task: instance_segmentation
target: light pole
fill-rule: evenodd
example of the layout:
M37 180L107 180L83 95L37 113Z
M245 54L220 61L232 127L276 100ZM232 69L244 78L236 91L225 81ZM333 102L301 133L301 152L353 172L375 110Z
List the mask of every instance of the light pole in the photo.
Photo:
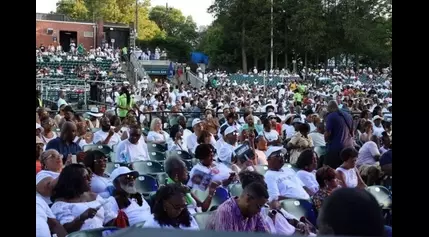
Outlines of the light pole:
M274 5L273 1L275 0L271 0L271 24L270 41L270 70L273 69L273 3Z

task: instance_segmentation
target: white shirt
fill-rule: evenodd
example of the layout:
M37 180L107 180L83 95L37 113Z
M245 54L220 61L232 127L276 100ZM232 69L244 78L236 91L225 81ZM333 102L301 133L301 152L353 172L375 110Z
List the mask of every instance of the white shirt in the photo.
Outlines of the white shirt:
M304 170L299 170L296 175L304 184L305 186L313 192L316 193L319 189L319 185L316 179L315 174L314 172L308 172Z
M159 132L151 131L149 131L147 138L147 141L150 142L162 143L166 143L169 137L169 135L164 131L163 130L161 135Z
M376 162L377 161L373 158L376 156L380 156L380 153L378 147L376 143L372 141L368 141L363 144L363 145L359 150L358 159L357 157L356 166L358 167L362 165L374 165Z
M375 126L374 124L373 126L373 135L374 135L380 138L382 137L382 132L384 132L385 131L383 127L383 126L380 125L380 127Z
M63 225L71 222L89 208L98 208L101 204L105 204L104 205L100 207L94 217L86 220L85 221L80 230L85 230L98 228L102 228L105 223L107 223L116 217L115 213L113 212L109 202L105 203L105 201L102 197L98 195L96 200L89 202L71 203L60 201L55 202L52 206L51 209L57 220Z
M36 195L36 237L51 237L51 233L49 227L47 223L48 218L55 218L55 216L52 212L48 205L45 201L41 196Z
M133 144L127 139L124 140L119 143L116 149L116 162L126 163L138 161L143 161L150 160L147 145L142 137L140 139L137 144Z
M285 131L286 135L286 139L288 139L292 137L295 133L295 129L293 125L283 124L282 127L282 132Z
M107 137L108 136L108 132L105 132L101 130L98 131L94 133L94 137L93 141L96 145L99 142L104 142L104 141ZM107 144L111 147L114 145L118 144L121 140L120 136L116 133L114 133Z
M304 199L306 200L310 198L309 194L304 190L303 186L305 186L303 182L298 178L293 170L289 168L284 168L279 171L275 171L269 170L264 174L266 184L267 184L269 196L269 201L277 200L279 196L284 196L289 198Z
M347 170L341 167L339 167L335 170L338 171L339 171L344 174L345 179L344 181L347 188L353 188L357 187L358 183L358 181L357 172L358 172L356 168L350 169Z
M59 98L57 102L57 104L58 108L62 107L60 106L64 104L67 105L67 103L64 99L60 98Z
M125 213L127 215L130 226L134 225L135 224L150 220L152 215L151 214L151 210L149 204L143 198L143 201L142 206L138 206L140 205L133 199L129 199L130 201L130 205L126 208L122 209ZM116 200L113 196L108 198L110 205L111 209L113 213L118 214L119 210Z
M174 227L170 226L161 226L158 221L156 221L152 215L150 219L145 222L144 227L147 228L160 228L171 229L175 229ZM191 219L190 226L188 227L181 225L180 224L179 229L186 230L199 230L199 227L195 219L191 215Z
M46 178L51 177L49 178L56 179L61 174L53 171L41 170L36 176L36 185ZM36 196L40 196L48 205L52 203L49 197L42 196L42 195L36 192Z
M91 191L98 194L103 198L107 198L110 197L110 194L107 188L110 184L110 182L109 178L104 177L93 174L92 176L91 183Z
M226 142L223 142L218 144L219 145L218 156L219 160L227 164L231 164L231 159L235 149L238 147L236 146L231 145Z

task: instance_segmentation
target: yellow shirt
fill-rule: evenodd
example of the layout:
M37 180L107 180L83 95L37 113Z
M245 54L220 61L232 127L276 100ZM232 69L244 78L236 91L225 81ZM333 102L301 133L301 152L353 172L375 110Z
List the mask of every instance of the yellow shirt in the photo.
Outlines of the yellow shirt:
M118 102L119 107L128 108L126 109L118 109L118 116L122 118L126 116L129 110L133 108L134 102L132 97L129 99L131 100L128 106L127 101L127 97L125 93L121 95L120 95L118 100L119 104Z

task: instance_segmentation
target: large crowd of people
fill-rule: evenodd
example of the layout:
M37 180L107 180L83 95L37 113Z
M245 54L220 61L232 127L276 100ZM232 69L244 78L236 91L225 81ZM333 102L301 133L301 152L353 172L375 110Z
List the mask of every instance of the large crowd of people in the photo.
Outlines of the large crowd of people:
M277 74L282 79L274 84L253 83L252 75L245 75L246 83L235 83L236 74L229 75L223 72L214 72L205 88L193 88L187 84L175 85L165 80L155 81L153 90L137 85L122 82L121 87L112 87L112 108L104 110L94 107L87 111L78 111L67 100L65 91L61 92L57 102L58 111L44 107L41 92L36 90L36 237L45 237L55 235L59 237L75 232L116 230L132 226L140 228L166 228L245 232L262 232L285 235L391 236L392 126L392 81L389 69L373 70L368 68L357 72L358 76L349 80L353 70L314 71L315 77L303 81L297 74L275 70L266 74ZM49 55L51 62L68 56L45 51L36 52L36 62ZM331 83L317 83L317 77L330 77ZM376 77L384 78L382 83L374 82ZM105 55L119 60L119 55ZM369 77L366 81L360 80L360 76ZM95 48L95 62L98 55Z

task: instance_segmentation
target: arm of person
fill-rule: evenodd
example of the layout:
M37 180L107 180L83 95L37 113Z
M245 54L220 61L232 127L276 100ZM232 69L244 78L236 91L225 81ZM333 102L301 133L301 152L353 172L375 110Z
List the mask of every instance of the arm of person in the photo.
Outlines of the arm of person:
M336 172L336 177L338 180L341 187L347 187L345 180L345 176L343 172L338 170Z
M68 234L65 228L54 218L48 218L47 221L48 225L50 229L51 233L55 233L58 237L64 237Z
M299 137L297 136L293 136L289 142L287 144L287 148L290 149L298 149L301 147L298 144Z
M358 184L357 187L363 189L367 187L367 186L364 182L358 170L356 169L358 168L353 169L355 170L358 180Z
M269 196L269 201L276 200L280 201L288 198L285 197L280 195L280 194L276 180L275 176L273 175L268 175L266 176L265 177L265 181L267 185L267 189Z
M378 148L376 144L372 142L370 148L370 150L371 154L375 161L379 161L381 155Z
M102 143L103 144L107 145L110 141L110 140L113 136L115 134L112 128L109 132L107 137L106 138Z
M43 196L48 197L50 197L52 193L52 191L56 184L58 180L51 177L46 177L37 183L36 187L36 191ZM36 178L37 180L37 177Z

